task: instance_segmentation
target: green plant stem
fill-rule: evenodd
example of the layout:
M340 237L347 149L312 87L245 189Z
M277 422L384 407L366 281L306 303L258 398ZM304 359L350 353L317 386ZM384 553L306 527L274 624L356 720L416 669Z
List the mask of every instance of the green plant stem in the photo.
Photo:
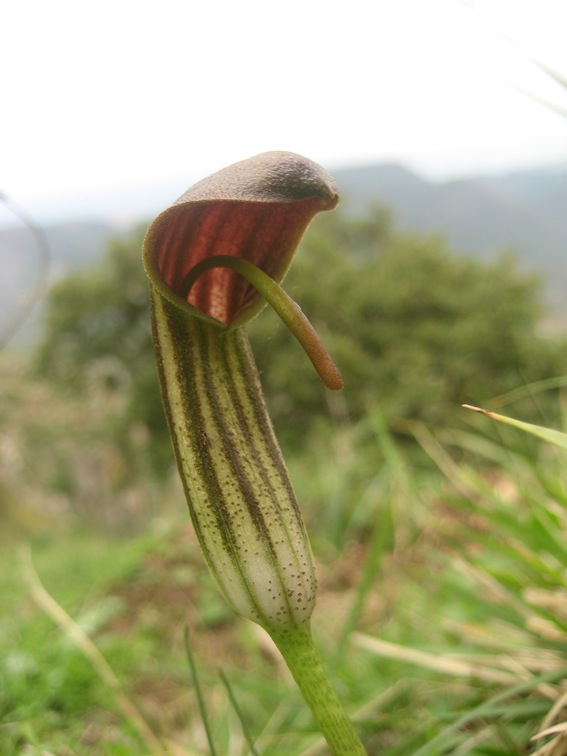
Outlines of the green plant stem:
M302 625L297 625L277 633L271 633L273 639L281 653L303 696L318 724L334 756L365 756L366 752L333 687L321 662L319 654L313 642L310 627L307 623Z

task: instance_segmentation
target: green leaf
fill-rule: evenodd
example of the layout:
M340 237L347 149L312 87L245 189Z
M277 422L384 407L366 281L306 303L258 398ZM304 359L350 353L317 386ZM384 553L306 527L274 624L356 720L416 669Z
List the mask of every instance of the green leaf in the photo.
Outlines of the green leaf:
M485 415L499 422L515 427L543 440L567 451L567 434L556 430L514 419L485 409L470 405L464 403L463 407Z

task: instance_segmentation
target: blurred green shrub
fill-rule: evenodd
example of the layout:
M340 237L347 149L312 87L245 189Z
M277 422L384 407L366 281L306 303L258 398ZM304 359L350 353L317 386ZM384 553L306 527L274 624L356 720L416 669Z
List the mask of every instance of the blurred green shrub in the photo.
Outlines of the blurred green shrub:
M326 391L296 343L272 312L265 312L251 324L250 335L278 434L287 450L299 451L322 424L355 422L377 406L390 427L395 428L399 420L420 420L437 424L454 424L461 402L480 402L536 380L564 373L564 345L538 334L543 311L538 278L519 269L510 254L488 263L450 253L441 237L426 237L395 230L387 211L376 206L363 218L352 218L338 212L317 218L308 232L285 285L315 325L344 375L346 388L340 396ZM115 443L159 477L170 470L171 453L161 408L151 343L145 276L139 259L144 229L139 227L130 238L111 241L106 258L91 271L74 273L54 286L49 296L44 336L35 356L38 372L74 393L96 388L112 394L119 391L125 398L107 431ZM531 406L523 418L552 422L553 403L534 412ZM151 440L140 459L138 438L145 433Z
M325 392L287 333L271 312L255 320L250 331L276 425L284 440L299 444L319 417L331 415L356 422L377 407L392 429L402 420L418 420L442 425L455 423L462 402L481 402L542 378L565 373L565 342L540 336L540 325L544 311L540 298L541 288L538 277L519 268L510 253L488 263L451 253L441 237L428 237L396 231L386 211L377 207L364 219L347 218L337 212L317 219L308 233L285 286L312 320L344 375L345 388L341 397ZM525 406L526 417L550 416L556 411L552 396L547 406Z

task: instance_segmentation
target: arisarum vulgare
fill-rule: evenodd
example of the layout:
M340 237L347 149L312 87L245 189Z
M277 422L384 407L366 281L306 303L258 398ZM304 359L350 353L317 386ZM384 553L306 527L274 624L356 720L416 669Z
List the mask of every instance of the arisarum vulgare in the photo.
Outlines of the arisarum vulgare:
M310 619L316 596L316 578L307 533L266 408L258 374L243 326L269 302L300 341L326 385L334 390L343 387L339 373L301 309L279 287L302 235L317 211L332 209L339 200L334 182L321 167L307 159L289 152L268 152L235 164L194 185L150 225L144 244L144 263L150 282L153 330L163 401L178 466L196 533L210 570L229 603L239 613L265 627L279 647L334 752L342 754L365 753L320 664L311 640Z

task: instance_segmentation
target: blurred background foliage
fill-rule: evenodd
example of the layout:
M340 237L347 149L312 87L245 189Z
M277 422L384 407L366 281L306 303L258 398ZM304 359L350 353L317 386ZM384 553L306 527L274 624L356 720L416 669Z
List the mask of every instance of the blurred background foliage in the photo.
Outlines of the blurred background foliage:
M297 343L268 308L251 323L249 331L268 401L308 526L319 573L319 640L370 752L401 756L422 751L434 737L444 753L521 753L548 713L554 723L564 696L565 604L563 459L521 436L493 426L461 409L462 402L489 403L524 419L556 426L562 423L561 389L567 344L564 336L545 334L540 281L506 254L489 263L454 254L441 237L399 231L385 209L376 205L359 217L337 212L315 219L284 284L315 325L343 373L347 387L339 394L325 390ZM221 752L247 752L216 668L228 669L249 726L267 753L300 753L317 743L306 711L272 651L251 624L235 621L207 574L185 509L162 413L150 331L147 285L140 258L145 226L111 240L104 261L60 280L49 293L41 341L30 353L0 352L0 589L6 609L0 617L0 751L66 754L155 752L71 640L74 620L94 639L154 733L168 744L163 753L207 753L202 723L186 664L182 628L189 623ZM22 538L31 541L39 575L69 617L55 623L32 603L38 580L11 547ZM557 377L553 389L539 393L537 382Z
M284 286L313 322L344 375L345 389L339 394L326 391L294 339L269 308L252 322L249 331L274 423L286 454L304 455L322 433L354 425L378 408L391 432L403 433L406 421L422 421L439 426L459 424L462 402L481 403L538 380L564 374L566 339L542 335L540 325L543 314L540 280L533 274L524 272L509 253L492 262L481 262L451 253L441 237L397 231L386 209L376 206L363 216L354 217L338 212L317 218L303 242ZM112 240L103 263L64 278L52 288L47 304L44 333L33 359L34 376L62 390L70 402L97 396L114 409L100 430L124 458L117 480L129 484L140 475L162 481L172 475L170 446L161 408L151 340L145 275L139 260L145 227L139 227L130 237ZM554 422L559 417L556 397L525 398L521 411L526 420Z

